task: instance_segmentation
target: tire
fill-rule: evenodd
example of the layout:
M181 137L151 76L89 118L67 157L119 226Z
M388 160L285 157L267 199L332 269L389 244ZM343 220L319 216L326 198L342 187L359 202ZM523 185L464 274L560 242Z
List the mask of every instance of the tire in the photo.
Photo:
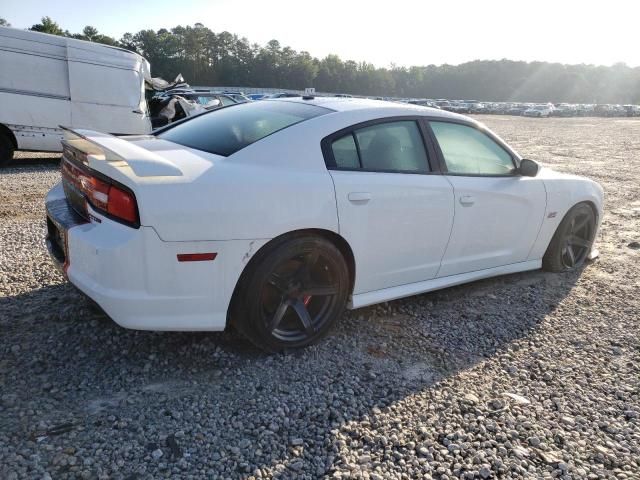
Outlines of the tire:
M1 131L0 132L0 168L7 167L5 166L9 165L13 158L14 147L13 143L7 134Z
M305 347L316 342L326 335L345 308L349 292L349 274L346 262L340 251L330 241L314 236L297 236L277 241L263 252L248 266L249 270L243 274L235 293L231 310L231 320L238 330L258 348L270 352Z
M564 272L573 271L580 268L588 257L594 240L596 224L596 217L592 208L587 203L580 203L571 208L558 227L545 253L542 263L543 269L553 272Z

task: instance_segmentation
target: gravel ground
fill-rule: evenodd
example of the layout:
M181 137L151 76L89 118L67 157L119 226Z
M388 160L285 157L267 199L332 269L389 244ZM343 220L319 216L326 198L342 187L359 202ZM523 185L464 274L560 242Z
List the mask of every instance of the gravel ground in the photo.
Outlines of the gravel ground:
M0 175L0 479L55 479L78 478L149 479L166 478L485 478L640 478L640 276L640 172L640 119L539 119L481 117L524 155L564 171L588 175L603 184L608 199L599 245L602 257L578 273L562 275L534 272L498 278L346 313L337 329L322 344L291 354L265 356L234 333L154 333L123 330L106 318L57 274L44 252L43 195L59 178L55 158L32 155Z

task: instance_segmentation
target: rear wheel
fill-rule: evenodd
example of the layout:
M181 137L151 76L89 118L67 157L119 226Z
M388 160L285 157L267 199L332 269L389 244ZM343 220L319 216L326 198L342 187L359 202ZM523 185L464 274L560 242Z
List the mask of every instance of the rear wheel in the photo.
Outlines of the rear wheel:
M331 242L319 237L306 236L282 240L273 246L260 256L240 284L232 308L232 318L239 331L258 347L267 351L280 351L287 348L298 348L313 344L327 333L344 309L347 300L349 285L349 275L345 260L340 252Z
M571 271L580 267L588 257L591 250L595 234L596 218L592 208L584 202L573 207L565 216L555 233L543 258L543 268L549 271L558 272Z
M11 162L13 158L14 147L13 143L7 134L1 131L0 132L0 168L7 166Z

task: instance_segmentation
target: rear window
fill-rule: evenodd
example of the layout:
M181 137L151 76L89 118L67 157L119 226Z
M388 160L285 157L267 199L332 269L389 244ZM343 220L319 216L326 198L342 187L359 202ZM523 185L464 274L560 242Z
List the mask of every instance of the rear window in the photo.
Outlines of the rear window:
M257 141L273 133L300 122L331 112L331 110L313 105L284 101L255 101L257 102L244 103L202 114L159 133L157 137L188 147L224 156L228 156Z

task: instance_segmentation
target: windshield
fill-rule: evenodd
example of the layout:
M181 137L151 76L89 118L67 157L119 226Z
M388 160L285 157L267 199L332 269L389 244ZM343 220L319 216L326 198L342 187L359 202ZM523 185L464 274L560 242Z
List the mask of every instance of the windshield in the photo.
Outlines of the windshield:
M188 147L224 156L228 156L257 141L271 134L300 122L331 112L333 110L313 105L287 101L262 101L258 102L243 103L220 109L194 117L158 133L157 137Z

